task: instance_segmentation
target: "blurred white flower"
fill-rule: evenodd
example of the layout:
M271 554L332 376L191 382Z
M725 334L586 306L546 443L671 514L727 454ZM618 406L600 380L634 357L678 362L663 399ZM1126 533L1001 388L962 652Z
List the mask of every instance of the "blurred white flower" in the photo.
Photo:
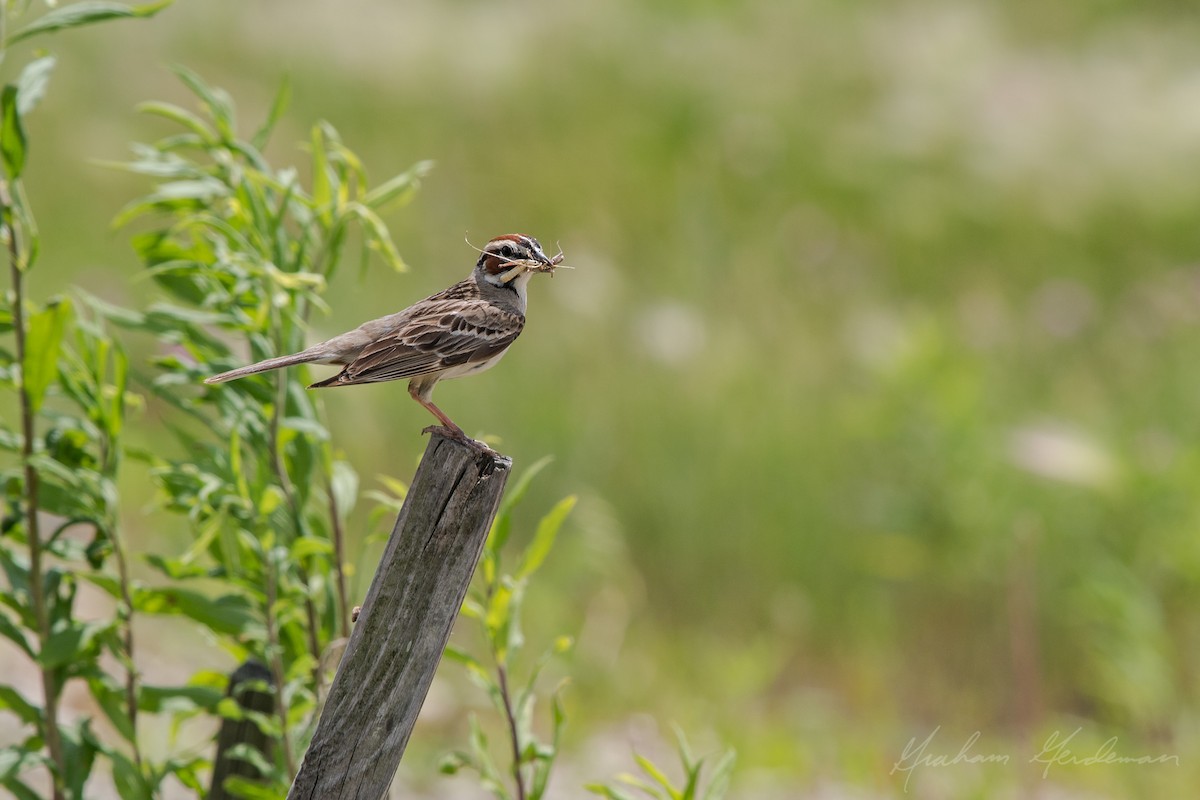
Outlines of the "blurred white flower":
M643 310L634 321L634 332L636 342L648 356L665 364L679 365L691 360L703 350L707 341L707 327L703 318L695 309L677 302L664 302Z
M906 5L896 12L878 14L868 22L867 36L883 87L875 130L882 145L907 156L959 154L967 167L984 179L998 184L1034 186L1044 201L1047 215L1069 221L1071 207L1089 201L1101 188L1134 193L1150 202L1171 194L1164 187L1185 190L1200 158L1200 64L1186 35L1172 36L1164 30L1138 37L1125 33L1096 38L1089 49L1077 51L1030 46L1010 34L1001 14L984 4L930 7Z
M857 309L847 317L843 330L843 340L851 354L863 365L882 371L890 370L901 364L913 350L912 332L899 315L891 310L877 307Z
M1100 488L1111 486L1118 478L1118 462L1103 445L1085 433L1058 423L1053 422L1025 425L1011 432L1009 442L1009 457L1016 466L1038 476L1081 486Z
M605 315L614 304L622 283L620 272L606 255L589 249L572 247L564 262L576 268L569 271L557 273L555 279L542 283L556 300L572 312L594 318ZM549 244L548 248L553 251L557 248L557 244Z

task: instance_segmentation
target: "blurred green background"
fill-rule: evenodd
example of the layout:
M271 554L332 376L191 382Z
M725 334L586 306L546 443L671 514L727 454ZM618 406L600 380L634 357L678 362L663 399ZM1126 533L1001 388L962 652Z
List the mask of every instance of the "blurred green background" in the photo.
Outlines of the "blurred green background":
M276 163L307 163L300 147L314 121L328 118L379 179L427 157L438 163L411 206L388 217L411 274L344 274L328 295L334 314L314 321L313 341L397 309L466 275L475 255L465 243L516 230L561 245L573 270L533 284L527 331L499 370L438 388L437 402L471 432L495 434L520 466L555 456L524 509L530 523L559 496L577 491L582 501L530 602L530 638L577 634L567 758L558 793L630 766L630 745L651 751L676 720L704 747L733 744L741 755L732 797L902 797L936 797L1168 797L1200 784L1200 618L1199 286L1197 216L1200 209L1200 19L1188 3L1063 0L1053 3L652 0L385 2L182 0L157 18L62 35L51 45L60 58L47 99L28 122L32 153L27 178L46 244L30 290L43 297L72 282L124 304L151 300L124 232L108 227L121 205L148 189L142 179L96 166L169 129L133 111L140 100L194 102L165 66L181 62L234 95L249 131L261 120L282 77L290 76L294 99L270 152ZM410 476L430 419L394 384L328 394L335 438L362 475ZM401 774L429 796L471 797L472 787L431 777L436 751L463 736L462 707L483 703L442 677ZM1175 754L1179 763L1029 765L1049 735L1081 728L1070 749L1084 759L1115 735L1117 756ZM1009 754L1009 763L894 770L907 743L937 733L926 754L953 757L976 730L975 754ZM126 504L145 549L181 549L183 535L136 516L150 498L139 481ZM364 592L379 544L361 549L358 593Z

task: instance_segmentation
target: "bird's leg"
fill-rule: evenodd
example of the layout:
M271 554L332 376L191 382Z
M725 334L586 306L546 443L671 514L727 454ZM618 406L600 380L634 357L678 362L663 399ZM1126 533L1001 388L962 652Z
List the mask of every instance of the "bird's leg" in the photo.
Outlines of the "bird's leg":
M434 415L443 424L439 426L430 426L422 430L423 434L436 431L450 438L468 445L473 448L495 453L490 448L469 436L442 411L431 400L428 395L433 385L425 387L418 386L416 381L411 381L409 387L409 393L415 400Z
M422 431L425 432L436 430L442 431L450 437L468 443L475 443L475 440L470 437L434 404L430 401L426 401L418 398L418 402L437 417L442 424L441 426L430 426Z

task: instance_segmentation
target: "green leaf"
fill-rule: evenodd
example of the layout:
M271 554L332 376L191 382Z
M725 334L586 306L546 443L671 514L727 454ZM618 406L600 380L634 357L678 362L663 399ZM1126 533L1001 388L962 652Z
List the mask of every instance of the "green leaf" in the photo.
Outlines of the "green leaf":
M638 800L631 795L621 790L598 783L594 783L585 785L585 789L590 792L612 800Z
M397 499L402 501L407 495L408 489L408 485L399 480L389 476L380 474L377 478L394 496Z
M558 502L539 523L532 541L523 554L520 566L517 572L517 579L525 579L534 573L542 564L552 548L560 528L577 501L577 496L571 495Z
M680 792L674 788L669 778L662 772L660 768L649 759L635 753L634 758L643 771L668 793L670 796L676 800L680 797Z
M420 179L432 169L434 162L426 160L415 164L406 171L392 178L371 190L364 196L362 202L373 210L381 210L394 202L406 202L420 185Z
M50 305L46 308L30 317L26 350L22 373L23 385L34 413L40 409L47 389L57 376L59 351L67 323L71 315L71 306L68 300L63 299Z
M55 56L44 56L30 62L24 67L17 80L17 110L19 115L23 117L33 110L44 95L51 72L56 62Z
M357 218L364 229L364 240L368 249L377 253L382 257L387 265L397 272L407 271L407 267L396 248L386 225L374 211L360 203L350 203L345 206L344 213L347 218Z
M510 511L518 505L525 497L534 478L547 466L553 461L553 456L544 456L525 470L512 488L508 491L501 507L502 511Z
M297 432L317 441L324 441L329 439L329 431L317 420L300 417L291 416L280 419L280 425L283 429Z
M204 685L166 686L142 685L139 690L138 703L139 709L150 713L185 712L197 708L213 711L224 696L223 690L214 686Z
M13 180L19 178L26 162L26 136L24 131L18 106L18 89L14 84L7 84L0 95L0 112L3 116L0 120L0 152L8 179Z
M129 715L124 687L117 684L113 677L101 672L97 671L87 676L87 684L93 697L109 721L126 741L133 742L135 735L135 730Z
M16 31L8 37L6 44L11 45L34 36L82 26L116 18L149 17L171 4L174 0L164 0L160 2L136 6L98 0L84 0L86 1L54 9L26 26Z
M552 457L545 456L523 471L516 483L507 491L487 540L487 548L494 552L499 552L505 545L511 532L513 510L521 501L527 493L534 477L552 461Z
M42 717L42 710L28 701L14 687L6 685L0 685L0 708L11 712L28 725L39 725Z
M156 211L176 211L182 209L198 210L209 207L219 198L227 196L228 188L218 180L211 178L190 180L180 180L162 184L152 193L127 205L119 211L112 223L113 227L121 227L137 217Z
M249 600L240 595L229 594L211 597L196 591L174 588L140 588L135 592L134 603L136 610L151 614L179 614L194 620L215 632L234 635L243 633L256 622L256 616Z
M46 760L40 751L20 745L11 745L0 750L0 785L10 791L17 800L41 800L42 795L34 791L18 777L28 772L46 765Z
M183 580L191 578L205 577L210 575L210 571L203 567L189 563L183 560L170 558L156 554L147 554L143 557L149 564L162 572L168 577L174 580ZM217 526L213 526L213 535L215 536Z
M314 555L328 556L333 554L334 547L330 541L309 536L296 538L289 549L289 555L292 560L297 562Z
M67 663L80 660L88 651L99 634L112 627L109 623L95 622L81 624L73 621L68 626L52 633L39 654L39 660L44 667L51 669L62 666Z
M28 602L30 596L29 567L28 563L15 557L15 550L11 550L7 547L0 547L0 568L2 568L8 583L8 588L0 594L0 601L19 613L28 628L34 628L34 614Z
M691 770L693 766L697 763L693 755L685 734L681 726L676 723L672 723L672 729L680 759L686 770Z
M291 88L290 79L285 75L277 92L267 118L261 127L256 131L251 140L251 144L258 150L262 150L266 145L276 125L285 112L290 103L291 95Z
M75 728L61 728L64 758L66 769L63 777L70 797L84 797L83 788L92 771L95 756L102 750L102 746L91 729L91 720L86 718Z
M193 756L169 758L162 762L161 773L167 774L176 779L185 787L192 790L197 797L204 796L207 792L207 786L202 784L200 777L202 772L207 779L211 763L204 756L194 755Z
M469 654L452 646L448 645L444 651L444 657L465 667L471 680L489 692L496 685L490 674L480 661Z
M617 776L617 780L625 784L639 789L652 797L661 800L678 800L669 792L665 792L659 787L643 779L633 775L625 773L622 773Z
M14 452L20 450L23 441L21 436L10 430L0 426L0 449L8 450Z
M450 775L454 775L464 768L468 767L473 768L477 768L474 761L470 755L461 751L453 751L443 756L438 766L438 770L441 774Z
M325 276L318 273L304 272L285 272L273 266L268 264L266 270L267 276L276 284L284 289L295 290L308 290L318 292L324 291L327 282Z
M178 324L191 325L219 325L233 321L225 314L182 307L163 303L156 303L148 306L145 318L145 324L152 329L174 329Z
M34 652L25 636L24 631L15 624L6 614L0 613L0 634L14 643L28 655L33 658Z
M722 757L714 767L707 787L701 796L701 800L722 800L727 792L734 766L736 762L736 752L730 748Z
M219 131L225 139L230 141L234 139L235 126L233 105L227 94L223 90L210 88L196 73L181 65L175 64L172 69L191 91L198 96L207 107Z
M153 788L128 756L116 749L108 749L106 753L112 764L112 777L119 796L124 800L152 800L154 795Z
M338 517L344 521L354 509L359 493L359 478L357 473L349 463L344 461L335 461L332 466L330 478L330 486L337 509Z
M334 195L329 170L324 127L318 124L314 126L311 133L312 175L312 187L311 191L312 203L319 215L322 222L328 226L333 224L333 210L332 206Z
M255 781L242 776L232 775L223 781L222 786L229 795L246 800L279 800L280 794L279 790L265 782Z
M489 601L485 622L489 637L495 650L496 661L502 666L507 663L508 653L508 642L515 614L511 607L514 599L514 591L511 585L502 583L497 586Z
M89 294L84 294L83 299L93 312L118 326L135 329L145 325L144 315L135 311L110 304Z
M163 102L149 101L140 104L135 108L138 112L160 117L175 122L196 134L204 142L211 143L216 141L216 135L200 117L178 106ZM168 161L179 167L187 163L175 156ZM131 167L136 171L142 171L136 164ZM156 152L155 154L159 159L165 156Z
M226 751L225 757L231 760L243 762L253 767L259 775L269 775L274 771L274 767L258 749L246 743L238 743Z
M13 797L17 800L44 800L44 796L36 792L25 783L15 776L0 777L0 784L13 793Z

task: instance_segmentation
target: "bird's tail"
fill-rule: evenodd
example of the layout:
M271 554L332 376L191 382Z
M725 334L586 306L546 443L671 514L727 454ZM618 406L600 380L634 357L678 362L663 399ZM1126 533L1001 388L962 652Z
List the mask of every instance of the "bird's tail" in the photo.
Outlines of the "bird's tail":
M309 349L298 353L272 358L206 378L204 382L208 384L222 383L258 373L300 364L318 362L326 359L323 353Z

